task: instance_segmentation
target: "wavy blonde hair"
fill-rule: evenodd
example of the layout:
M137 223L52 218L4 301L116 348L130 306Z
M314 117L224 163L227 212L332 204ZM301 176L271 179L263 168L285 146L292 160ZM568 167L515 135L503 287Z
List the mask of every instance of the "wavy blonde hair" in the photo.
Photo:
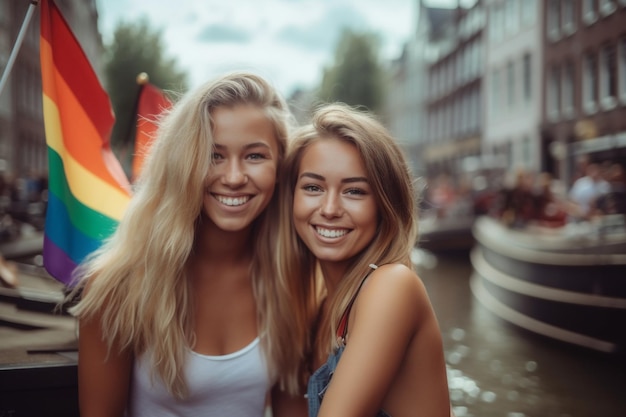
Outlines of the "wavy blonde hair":
M285 102L268 82L256 75L237 71L207 83L182 97L160 121L157 135L148 155L133 196L123 218L114 234L78 268L76 277L79 281L73 292L79 294L87 282L89 287L70 311L80 319L101 318L102 332L111 354L112 349L128 350L136 356L150 350L153 356L153 368L175 398L185 398L188 393L183 370L186 351L194 344L194 321L190 282L187 278L186 265L194 247L194 240L201 213L204 183L210 169L214 142L212 113L217 107L251 104L261 107L274 126L279 150L279 169L283 158L293 118ZM287 286L276 281L274 250L278 235L278 196L276 192L265 211L255 221L252 243L254 256L250 271L257 305L259 332L270 372L278 376L283 384L290 387L297 386L283 371L294 358L288 351L289 341L287 331L291 317L287 312L292 299L283 291Z
M298 131L289 145L281 189L281 209L283 213L281 220L279 259L282 273L289 279L301 298L300 304L310 306L323 291L317 275L317 263L315 258L298 236L292 224L294 191L303 155L307 148L318 140L331 138L350 143L356 147L363 160L369 182L376 200L379 214L377 232L370 244L352 260L347 273L340 283L334 296L327 301L329 314L319 324L315 346L321 347L323 359L338 346L335 333L342 315L369 270L369 264L401 263L411 268L410 252L417 239L417 208L413 177L402 151L386 129L373 115L339 103L320 106L313 115L311 124ZM310 335L299 335L307 340L301 345L310 345ZM312 317L304 315L305 323L310 325Z

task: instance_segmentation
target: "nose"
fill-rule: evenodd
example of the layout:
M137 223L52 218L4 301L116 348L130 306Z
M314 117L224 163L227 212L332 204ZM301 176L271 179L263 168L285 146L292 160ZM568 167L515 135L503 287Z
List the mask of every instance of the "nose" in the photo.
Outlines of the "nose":
M327 218L332 218L341 216L343 210L341 204L339 196L335 193L329 192L324 197L321 203L320 210L321 215Z
M247 183L248 179L247 175L242 168L241 163L237 160L228 160L225 165L223 174L222 175L222 183L229 186L234 187L243 185Z

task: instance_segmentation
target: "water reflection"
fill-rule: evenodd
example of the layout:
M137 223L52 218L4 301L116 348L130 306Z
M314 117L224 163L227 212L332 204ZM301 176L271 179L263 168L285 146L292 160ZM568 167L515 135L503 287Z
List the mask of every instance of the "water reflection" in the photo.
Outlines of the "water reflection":
M494 316L473 297L469 288L469 280L472 270L467 253L437 255L416 249L413 258L428 290L439 320L443 336L452 405L457 417L598 417L624 417L626 413L626 380L624 376L625 362L623 358L612 357L538 336L514 326Z

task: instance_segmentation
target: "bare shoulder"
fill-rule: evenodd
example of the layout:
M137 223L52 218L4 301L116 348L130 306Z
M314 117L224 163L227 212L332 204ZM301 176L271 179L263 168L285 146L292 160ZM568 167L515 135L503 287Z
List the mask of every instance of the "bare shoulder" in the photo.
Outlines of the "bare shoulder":
M401 293L408 292L414 296L419 296L424 290L423 284L419 276L413 270L402 264L387 264L377 268L370 276L364 286L363 290L378 292L382 292Z
M365 283L361 291L362 293L358 298L362 298L363 304L379 303L394 303L398 308L402 307L408 310L417 311L422 306L430 304L426 291L421 279L413 270L402 264L387 264L377 268L370 276Z

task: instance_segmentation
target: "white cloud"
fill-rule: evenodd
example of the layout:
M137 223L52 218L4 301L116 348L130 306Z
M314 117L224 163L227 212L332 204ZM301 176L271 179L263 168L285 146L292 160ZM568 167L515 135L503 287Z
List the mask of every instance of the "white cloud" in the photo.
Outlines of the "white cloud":
M395 58L400 53L403 43L408 40L413 30L416 0L238 0L234 1L210 0L98 0L101 31L107 42L119 20L134 21L146 16L153 27L163 30L167 56L177 58L178 66L189 74L190 84L194 86L225 71L240 69L254 70L267 77L287 96L296 87L314 87L319 83L323 66L328 65L332 59L335 42L343 25L350 25L358 29L377 32L383 42L382 51L384 58Z

